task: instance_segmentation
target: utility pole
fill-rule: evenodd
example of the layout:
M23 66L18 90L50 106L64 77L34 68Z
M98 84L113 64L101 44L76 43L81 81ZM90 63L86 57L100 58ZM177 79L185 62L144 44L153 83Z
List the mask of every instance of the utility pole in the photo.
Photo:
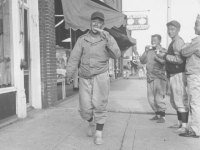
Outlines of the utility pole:
M171 21L171 0L167 0L167 22ZM167 33L167 40L166 43L167 41L166 46L167 48L171 40L168 35Z

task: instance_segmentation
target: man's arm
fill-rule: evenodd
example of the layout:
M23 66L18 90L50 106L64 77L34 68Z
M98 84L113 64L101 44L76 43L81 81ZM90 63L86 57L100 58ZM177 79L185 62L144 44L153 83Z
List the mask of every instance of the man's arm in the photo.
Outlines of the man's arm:
M79 38L76 43L71 53L68 64L67 65L66 72L66 76L71 78L71 76L72 78L75 71L78 66L78 64L81 58L82 52L82 48L81 44L82 46L81 42L82 42L81 38Z
M161 65L165 65L166 64L166 60L163 59L158 57L157 54L154 56L154 60L161 64ZM159 54L160 53L166 54L167 52L167 50L166 49L161 47L159 50Z
M149 48L149 46L147 46L146 45L145 50L141 57L140 56L140 61L142 64L146 64L147 62L147 55Z
M106 47L109 53L111 58L116 59L120 57L121 56L121 52L116 41L115 40L109 33L107 33L106 38L107 42Z
M183 61L180 54L181 49L184 44L184 41L181 39L179 39L173 43L173 47L174 53L176 55L172 55L168 54L164 55L163 59L164 58L167 62L174 64L182 64L183 62Z
M106 49L107 49L109 53L111 58L116 59L120 57L121 56L121 52L116 41L115 40L109 33L109 32L106 31L98 28L95 28L95 30L97 30L105 39L107 43L106 45Z
M154 56L154 60L162 65L165 65L166 63L166 61L164 59L160 58L156 55Z
M181 52L182 56L187 57L185 58L189 57L195 53L196 55L200 57L200 36L192 40L192 42L188 45L184 45L182 48Z

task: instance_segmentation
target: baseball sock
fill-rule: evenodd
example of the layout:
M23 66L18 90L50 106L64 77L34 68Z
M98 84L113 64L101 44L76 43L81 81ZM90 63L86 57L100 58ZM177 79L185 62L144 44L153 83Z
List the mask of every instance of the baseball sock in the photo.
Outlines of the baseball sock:
M98 124L97 122L96 128L96 132L95 136L101 137L102 136L102 132L104 125L105 124Z
M177 112L178 124L178 125L182 125L182 121L181 114L178 110Z
M181 112L182 123L182 127L185 127L186 128L188 122L188 118L189 112Z

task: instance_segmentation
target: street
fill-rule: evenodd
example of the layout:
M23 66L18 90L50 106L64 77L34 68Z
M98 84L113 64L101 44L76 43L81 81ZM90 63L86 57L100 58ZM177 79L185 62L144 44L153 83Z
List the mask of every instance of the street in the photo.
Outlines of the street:
M175 130L168 127L175 124L177 120L176 115L169 102L169 97L166 97L167 108L166 115L166 122L162 124L159 124L154 121L149 120L154 114L147 100L146 79L140 80L135 76L128 79L120 78L116 80L112 81L110 91L108 108L109 112L103 135L104 144L100 146L94 144L92 137L87 137L86 132L88 124L87 122L82 120L78 111L78 95L75 95L56 105L47 109L30 111L27 118L0 129L0 150L196 150L200 149L200 139L181 137L172 131Z

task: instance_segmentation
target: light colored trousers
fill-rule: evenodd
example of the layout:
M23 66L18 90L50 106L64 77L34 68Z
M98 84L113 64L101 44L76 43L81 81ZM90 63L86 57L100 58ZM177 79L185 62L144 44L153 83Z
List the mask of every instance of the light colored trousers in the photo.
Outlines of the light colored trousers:
M130 72L131 74L130 70L126 70L124 74L124 78L127 78L127 80L130 76Z
M194 75L189 75L187 76L188 90L188 95L190 107L191 117L191 122L192 120L191 127L193 131L194 131L197 136L200 136L200 75L198 75L192 74Z
M143 78L144 76L144 71L141 69L140 68L138 72L139 78Z
M79 111L81 116L84 120L88 120L92 117L94 116L95 122L99 124L104 124L106 120L107 116L107 108L106 108L108 101L108 97L110 86L110 81L108 72L106 72L95 76L90 79L86 79L82 78L79 79Z
M163 113L166 109L166 106L164 97L166 92L165 93L166 81L161 79L160 79L156 79L154 80L149 83L147 81L147 88L148 100L150 104L150 105L154 111L154 112L163 111Z
M183 112L188 112L189 110L189 103L187 94L186 89L186 77L184 73L180 73L176 74L170 77L169 83L170 89L170 102L172 106L176 111Z

